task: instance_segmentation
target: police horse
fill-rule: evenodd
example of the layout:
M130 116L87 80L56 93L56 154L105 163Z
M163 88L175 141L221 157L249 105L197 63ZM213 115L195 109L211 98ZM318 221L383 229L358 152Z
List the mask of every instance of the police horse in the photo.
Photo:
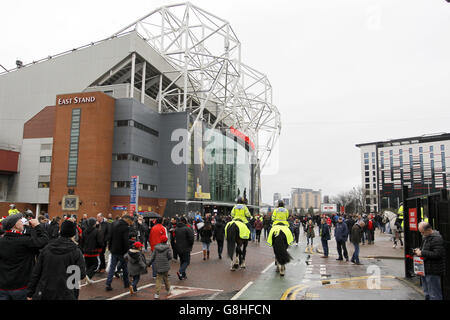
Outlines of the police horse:
M246 268L245 264L246 250L248 243L248 239L242 239L240 236L240 232L239 228L236 223L231 223L231 222L227 224L226 229L227 253L232 262L231 263L231 271L236 271L239 267L243 269Z
M285 233L280 230L277 234L275 233L272 234L272 245L275 257L275 264L277 268L276 271L280 273L280 276L284 276L285 272L285 265L290 262L293 258L292 257L287 250L289 246Z
M394 241L394 249L396 246L397 240L400 240L402 247L403 245L401 238L403 236L401 235L402 231L401 226L397 224L396 223L398 216L394 213L388 210L384 211L383 216L387 219L389 223L390 229L392 233Z

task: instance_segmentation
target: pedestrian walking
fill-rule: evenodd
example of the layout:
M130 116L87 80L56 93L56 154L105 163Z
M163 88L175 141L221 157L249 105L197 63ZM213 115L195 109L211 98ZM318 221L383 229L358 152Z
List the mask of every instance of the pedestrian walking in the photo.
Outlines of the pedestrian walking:
M373 218L373 215L370 215L369 218L367 228L368 239L368 243L369 245L374 244L375 230L375 222Z
M254 224L256 235L256 240L259 244L263 227L263 218L259 216L257 216L255 220L255 224Z
M267 239L267 237L270 231L271 223L271 219L269 215L265 215L263 219L264 237L264 239Z
M177 223L177 220L174 216L171 220L171 224L169 229L170 241L173 254L173 259L176 260L178 259L178 255L175 246L175 231Z
M363 232L364 222L361 220L354 224L352 228L351 233L351 241L354 247L354 251L353 255L351 259L351 262L357 265L361 265L359 258L359 245L361 242L362 234Z
M83 253L84 258L86 266L86 284L90 284L95 273L99 265L99 257L103 247L104 243L103 235L101 231L95 227L100 223L94 218L88 218L85 223L85 228L84 235L80 242L80 247Z
M293 226L293 230L294 238L296 245L297 246L298 246L300 230L300 226L301 224L299 220L300 219L295 219Z
M137 286L139 282L141 274L147 274L147 265L145 257L142 251L144 246L141 242L135 242L125 255L125 261L127 262L127 266L129 275L132 280L129 289L131 294L138 292Z
M322 218L321 220L321 224L319 230L321 231L319 231L324 254L324 255L320 257L324 258L328 258L329 252L328 241L331 240L330 228L328 224L327 223L326 218Z
M315 236L313 221L310 219L307 224L306 226L306 230L307 246L306 250L308 250L308 248L311 253L313 252L313 240Z
M217 217L215 225L213 231L213 240L217 241L218 255L220 260L221 258L222 260L222 253L224 244L225 234L225 224L221 217Z
M366 214L364 214L362 218L363 222L364 222L364 226L363 227L361 241L362 239L362 245L366 245L365 244L366 239L368 242L368 220L370 219L368 219Z
M155 246L160 243L162 234L167 236L167 229L162 225L163 219L162 217L158 217L155 222L155 225L151 228L150 233L150 244L152 253L155 249ZM155 266L152 266L152 275L155 280L157 276L157 272Z
M206 221L203 227L200 231L201 243L202 241L203 260L209 259L210 255L210 245L212 241L211 239L213 235L213 232L211 223L207 220Z
M250 230L251 240L253 242L255 242L256 238L256 233L255 224L256 220L255 217L251 217L248 221L248 225Z
M175 243L177 252L180 258L180 266L179 270L177 274L180 280L187 279L186 270L190 263L190 255L194 242L194 234L193 230L186 225L187 221L185 217L182 217L176 227L175 232Z
M422 257L424 261L424 271L425 275L421 277L422 286L424 291L425 300L441 300L443 299L441 283L441 278L445 272L445 264L446 262L444 241L438 230L433 230L431 225L427 222L421 222L419 225L419 230L422 235L423 239L422 245L420 249L418 248L414 249L414 254L419 257Z
M172 254L169 245L167 244L168 238L164 233L160 238L159 243L155 247L155 249L152 253L150 258L149 265L154 265L156 269L157 273L155 293L154 298L159 299L162 284L163 282L166 288L168 297L171 293L171 287L168 278L168 272L170 269L170 261L172 258Z
M97 216L97 220L96 227L101 234L101 238L103 239L101 250L99 256L99 265L98 272L100 273L104 273L106 268L106 258L107 240L109 236L111 225L106 218L104 218L102 213L98 213Z
M347 262L349 261L348 254L346 246L347 236L348 238L348 232L347 225L343 222L343 218L339 215L335 228L335 237L337 245L337 249L339 257L336 260L342 261L344 256Z
M112 224L108 242L111 259L110 266L106 283L106 290L109 291L114 290L111 286L112 280L115 273L115 270L119 262L124 274L122 276L124 284L124 288L129 288L129 281L127 264L124 259L124 256L128 251L130 247L129 244L129 228L133 223L133 218L125 214L123 217Z
M0 239L0 300L26 300L27 288L33 269L37 252L47 244L49 240L48 236L36 218L28 221L31 227L28 235L23 234L24 227L21 213L13 213L2 220L2 227L5 232Z
M41 250L37 263L33 270L30 281L28 285L27 300L77 300L79 295L79 289L80 281L86 277L86 269L85 260L81 251L75 241L75 237L77 233L76 223L70 219L65 221L61 225L61 232L60 237L51 241L45 248ZM93 218L95 225L95 219Z

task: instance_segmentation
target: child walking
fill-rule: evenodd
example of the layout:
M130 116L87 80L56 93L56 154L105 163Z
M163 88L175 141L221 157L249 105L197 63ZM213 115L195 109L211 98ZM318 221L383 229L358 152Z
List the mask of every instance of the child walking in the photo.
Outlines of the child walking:
M162 282L164 282L165 288L167 290L168 296L171 294L172 289L169 282L168 277L168 272L170 269L170 261L172 258L172 252L169 245L167 243L168 239L166 235L162 234L160 240L160 244L155 245L155 249L152 253L148 265L151 265L154 261L154 265L157 273L156 284L156 292L154 296L155 299L159 299L160 289L161 291Z
M127 262L128 272L130 277L132 277L132 281L129 288L131 295L138 291L137 286L140 279L140 275L147 273L147 266L145 257L141 249L145 246L140 242L135 242L132 247L127 253L124 257Z

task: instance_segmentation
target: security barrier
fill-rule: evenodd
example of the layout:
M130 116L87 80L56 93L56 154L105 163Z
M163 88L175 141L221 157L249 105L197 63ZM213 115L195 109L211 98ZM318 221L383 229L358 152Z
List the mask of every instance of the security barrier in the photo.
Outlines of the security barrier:
M446 272L441 280L443 292L443 296L446 300L450 299L450 265L449 261L450 255L450 210L449 193L447 189L443 189L439 192L410 198L408 196L408 187L404 186L403 191L403 203L405 255L405 277L410 278L415 277L414 269L413 252L413 248L420 248L422 243L422 236L418 229L419 223L427 218L433 229L439 231L444 240L446 256Z

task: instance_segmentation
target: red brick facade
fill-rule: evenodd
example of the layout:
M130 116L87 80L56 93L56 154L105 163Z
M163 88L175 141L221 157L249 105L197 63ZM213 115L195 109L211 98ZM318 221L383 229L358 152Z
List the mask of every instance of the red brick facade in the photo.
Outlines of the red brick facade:
M49 207L49 215L53 216L65 213L76 214L80 216L86 212L91 218L100 212L107 213L110 208L110 199L112 156L114 128L114 112L115 100L106 94L99 92L81 93L57 96L56 103L55 127L53 136L54 140L53 147ZM77 183L75 187L68 187L68 169L72 115L72 109L81 109L81 113L78 152ZM79 197L79 211L63 211L62 207L63 197L69 194L69 189L73 190L75 195Z

